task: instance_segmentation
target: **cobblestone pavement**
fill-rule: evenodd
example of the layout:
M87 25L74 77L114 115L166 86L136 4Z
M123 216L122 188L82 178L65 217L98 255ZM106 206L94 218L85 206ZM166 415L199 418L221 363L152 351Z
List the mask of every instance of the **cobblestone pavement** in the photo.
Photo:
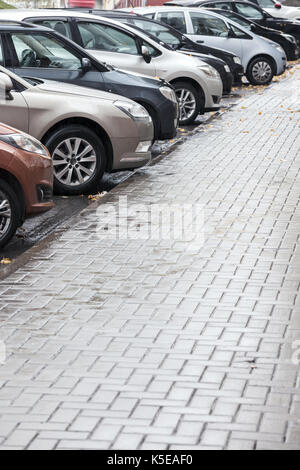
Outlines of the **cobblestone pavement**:
M144 169L106 196L98 207L98 217L118 202L118 196L128 196L129 203L202 204L205 211L205 243L198 253L188 250L189 242L102 240L96 236L97 218L95 205L73 220L71 228L39 251L34 251L29 262L0 284L0 337L7 346L7 361L0 368L0 448L61 449L300 449L300 400L298 354L300 343L300 299L299 295L300 265L299 235L300 221L300 144L299 140L300 72L299 67L294 75L264 91L248 97L207 129L193 136L154 166Z

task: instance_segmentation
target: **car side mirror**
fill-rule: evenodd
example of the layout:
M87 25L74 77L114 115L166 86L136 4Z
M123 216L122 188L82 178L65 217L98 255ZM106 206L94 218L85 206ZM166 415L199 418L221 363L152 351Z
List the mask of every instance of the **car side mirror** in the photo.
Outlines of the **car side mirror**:
M13 83L11 79L8 75L3 72L0 72L0 92L2 96L3 97L11 99L11 95L10 94L13 89Z
M274 6L276 9L281 9L282 7L283 6L279 3L275 3Z
M254 24L252 23L250 26L250 30L253 32L255 32L256 28Z
M82 71L85 73L89 71L90 69L91 71L92 66L91 62L89 58L82 58L82 62L81 60L82 66Z
M144 45L143 45L141 49L141 52L144 59L146 63L150 63L151 61L151 56L148 48Z

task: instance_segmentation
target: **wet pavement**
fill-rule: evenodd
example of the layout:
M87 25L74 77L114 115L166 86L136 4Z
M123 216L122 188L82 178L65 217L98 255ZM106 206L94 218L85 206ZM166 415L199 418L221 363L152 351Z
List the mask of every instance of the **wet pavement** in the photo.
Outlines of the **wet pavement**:
M299 387L300 329L299 179L300 67L278 83L246 95L226 112L183 138L171 153L162 154L154 165L140 170L101 199L70 219L58 236L44 241L17 271L0 283L0 339L6 348L6 358L0 366L0 449L300 449L300 391ZM100 222L119 205L120 197L127 197L129 206L144 203L148 207L159 204L201 206L204 218L204 242L202 246L184 240L111 238L104 235ZM129 215L123 221L133 223Z
M89 206L91 201L86 194L78 197L54 197L55 207L52 211L26 220L23 226L17 232L10 243L4 249L0 250L0 257L8 258L13 261L28 250L46 238L49 234L53 233L61 227L73 216L79 213L85 208ZM171 151L175 144L188 136L200 127L209 125L212 116L220 113L210 113L203 116L199 116L193 125L187 126L178 130L177 138L164 142L156 142L153 147L152 152L152 156L154 160L161 155ZM94 192L108 192L131 176L133 172L128 171L111 174L105 174L103 179ZM223 98L223 106L221 113L250 93L255 93L257 87L251 87L248 83L240 87L234 87L232 93ZM1 276L1 265L0 267L0 278Z

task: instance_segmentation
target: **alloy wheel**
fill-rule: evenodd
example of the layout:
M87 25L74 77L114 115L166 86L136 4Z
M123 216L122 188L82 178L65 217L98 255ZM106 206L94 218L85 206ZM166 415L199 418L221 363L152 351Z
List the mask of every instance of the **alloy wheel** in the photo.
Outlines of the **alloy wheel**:
M11 205L4 192L0 190L0 241L3 237L4 238L10 227L11 221Z
M185 121L189 119L194 113L197 105L195 96L193 94L190 90L182 88L177 88L176 93L179 105L179 120L181 121Z
M96 169L97 159L95 151L92 145L87 141L81 138L69 138L60 142L53 152L52 156L54 169L55 178L64 185L73 186L79 185L85 183L91 179Z
M264 61L259 61L254 64L254 65L252 69L252 75L256 82L261 83L265 83L269 82L272 77L272 69L269 63Z

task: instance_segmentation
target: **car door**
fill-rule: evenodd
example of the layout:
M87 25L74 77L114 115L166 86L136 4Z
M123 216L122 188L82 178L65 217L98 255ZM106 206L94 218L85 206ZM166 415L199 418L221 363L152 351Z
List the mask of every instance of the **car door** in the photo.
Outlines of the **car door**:
M8 94L4 90L0 89L0 122L11 126L19 129L23 131L28 132L29 128L29 112L27 104L22 94L23 88L16 82L12 79L14 86L13 90ZM6 40L3 41L4 37L1 34L0 41L0 65L5 66L5 58L4 53L7 56L4 51Z
M243 55L243 39L247 36L244 34L232 35L232 28L228 26L226 20L201 12L189 12L189 14L191 25L191 30L192 34L187 35L194 41L204 41L204 43L210 46L230 51L242 59ZM239 32L238 28L235 29Z
M141 45L137 37L132 33L113 25L103 22L77 18L76 22L78 29L82 46L98 59L121 69L144 74L151 76L156 76L156 71L153 61L147 64L141 53Z
M101 90L105 87L101 71L93 67L89 71L84 71L82 67L82 56L74 51L64 40L49 32L31 31L27 31L22 32L10 33L8 39L11 50L14 57L12 67L13 71L19 75L59 81L76 84L76 85L96 88Z

